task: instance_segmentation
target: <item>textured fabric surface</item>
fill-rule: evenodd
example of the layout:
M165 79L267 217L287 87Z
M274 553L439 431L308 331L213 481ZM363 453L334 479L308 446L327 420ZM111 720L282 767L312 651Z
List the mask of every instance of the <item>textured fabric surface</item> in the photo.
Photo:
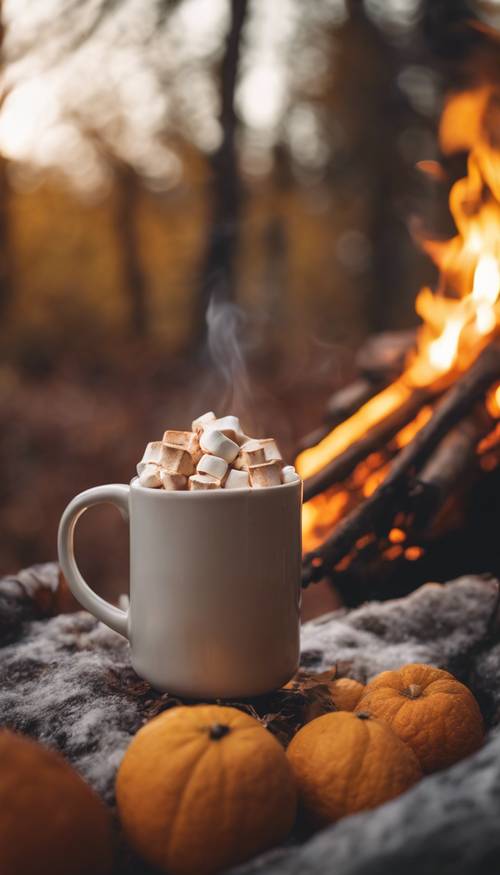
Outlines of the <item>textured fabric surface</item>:
M500 851L500 731L495 728L500 719L500 639L497 626L498 586L494 581L469 577L443 585L428 584L403 600L369 604L350 612L339 611L304 626L302 637L303 664L319 671L337 664L342 672L365 681L383 670L414 661L427 662L449 670L471 687L481 705L490 732L484 749L448 771L428 777L402 797L371 812L349 818L305 840L275 850L239 868L240 873L265 872L274 875L284 872L318 875L331 871L339 875L371 875L378 872L433 873L472 873L497 870ZM132 671L126 642L84 612L49 616L58 609L58 567L50 563L0 581L0 724L26 733L60 750L111 805L116 770L132 734L149 718L177 701L166 694L156 693ZM146 872L136 862L121 860L119 872Z

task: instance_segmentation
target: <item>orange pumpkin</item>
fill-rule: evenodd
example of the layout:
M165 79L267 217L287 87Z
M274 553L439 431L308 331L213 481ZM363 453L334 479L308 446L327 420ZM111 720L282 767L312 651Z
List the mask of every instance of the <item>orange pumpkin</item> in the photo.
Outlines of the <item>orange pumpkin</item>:
M173 708L155 718L137 733L126 753L118 773L116 788L118 808L126 836L130 843L148 862L174 875L208 875L243 861L283 840L293 825L296 809L296 787L284 750L273 736L255 719L234 708L208 705Z
M337 709L341 711L354 711L364 693L365 689L364 685L354 679L346 678L339 678L339 679L331 681L329 685L333 702Z
M420 762L424 772L429 773L449 766L477 750L482 744L484 733L483 722L477 702L469 689L447 672L424 664L410 664L396 671L383 672L369 683L357 707L359 711L367 712L389 724L401 739L412 747Z
M300 804L307 818L312 824L320 826L361 810L373 808L403 792L421 778L421 770L414 752L398 738L386 724L360 713L332 712L310 722L297 733L288 747L287 754L298 785Z
M111 820L105 806L94 792L62 757L34 741L6 730L0 730L0 872L4 875L39 875L43 872L52 875L104 875L112 869L113 845Z

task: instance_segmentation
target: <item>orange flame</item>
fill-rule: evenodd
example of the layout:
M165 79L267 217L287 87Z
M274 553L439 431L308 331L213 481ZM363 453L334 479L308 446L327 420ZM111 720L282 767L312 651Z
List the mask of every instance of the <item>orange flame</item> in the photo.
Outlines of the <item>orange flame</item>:
M450 193L450 207L458 233L448 241L425 240L422 245L441 271L437 292L424 287L417 296L416 311L423 321L417 336L416 351L410 356L402 376L371 399L316 446L301 453L296 460L297 471L305 478L315 474L378 423L400 407L417 387L435 388L447 384L459 373L467 368L497 331L500 320L500 156L494 146L494 133L490 132L491 120L499 117L500 95L485 85L449 98L442 116L439 134L441 147L445 153L465 149L469 151L467 176L454 184ZM307 551L318 544L342 515L349 501L347 492L337 490L329 496L318 496L304 504L303 519L304 544ZM374 471L360 465L357 469L360 495L368 496L379 484L387 471L387 462ZM416 419L398 433L395 446L404 446L431 416L431 407L424 407ZM488 409L500 409L500 391L489 397ZM408 558L417 558L412 551L418 548L407 548Z

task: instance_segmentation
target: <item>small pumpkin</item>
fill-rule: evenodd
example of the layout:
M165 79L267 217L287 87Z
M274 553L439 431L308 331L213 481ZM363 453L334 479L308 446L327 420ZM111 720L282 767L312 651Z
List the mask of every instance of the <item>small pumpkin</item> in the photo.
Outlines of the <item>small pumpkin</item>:
M312 673L301 669L285 686L285 688L301 692L304 696L308 703L303 712L303 723L308 722L332 710L353 711L357 705L365 689L364 685L352 678L337 678L335 669L324 671L320 673Z
M298 785L300 804L308 820L315 826L321 826L356 812L373 808L405 791L421 778L421 770L417 759L411 748L404 744L387 725L362 713L332 712L310 722L295 735L288 748L287 755Z
M118 772L116 787L117 804L126 836L132 847L150 863L174 875L209 875L243 861L283 840L291 829L295 818L297 793L292 773L283 749L276 739L254 718L234 708L209 705L198 705L187 707L177 707L156 717L139 731L129 746Z
M6 730L0 730L0 870L3 875L39 875L43 872L53 875L107 875L112 869L113 847L111 819L104 805L94 792L61 756L26 737Z
M341 711L354 711L364 693L365 689L364 685L354 679L348 678L340 678L330 682L330 689L333 702L337 709Z
M366 686L364 694L357 707L360 711L367 712L389 724L399 737L412 747L420 762L424 772L429 773L449 766L477 750L482 744L484 733L483 721L478 704L469 689L447 672L424 664L409 664L395 671L387 671L378 675Z

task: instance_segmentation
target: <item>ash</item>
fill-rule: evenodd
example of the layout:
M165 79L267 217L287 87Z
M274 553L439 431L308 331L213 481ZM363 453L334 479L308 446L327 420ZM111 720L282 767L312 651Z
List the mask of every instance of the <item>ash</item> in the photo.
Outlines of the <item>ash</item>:
M470 686L480 703L490 733L483 749L459 765L425 779L405 795L371 812L350 817L300 843L289 843L237 869L240 875L253 873L319 875L332 870L338 875L372 875L400 871L441 875L496 871L500 845L500 731L496 727L500 718L500 637L497 619L499 602L497 582L485 578L467 577L442 585L428 584L403 600L368 604L352 612L338 611L304 626L302 638L303 664L319 671L337 664L339 671L364 681L381 671L414 661L428 662L449 670ZM167 694L159 694L135 675L130 665L127 642L84 612L48 617L58 583L58 566L43 565L0 581L0 724L26 733L62 752L110 805L114 805L114 775L131 737L146 720L179 701ZM116 875L147 872L136 862L122 856Z

